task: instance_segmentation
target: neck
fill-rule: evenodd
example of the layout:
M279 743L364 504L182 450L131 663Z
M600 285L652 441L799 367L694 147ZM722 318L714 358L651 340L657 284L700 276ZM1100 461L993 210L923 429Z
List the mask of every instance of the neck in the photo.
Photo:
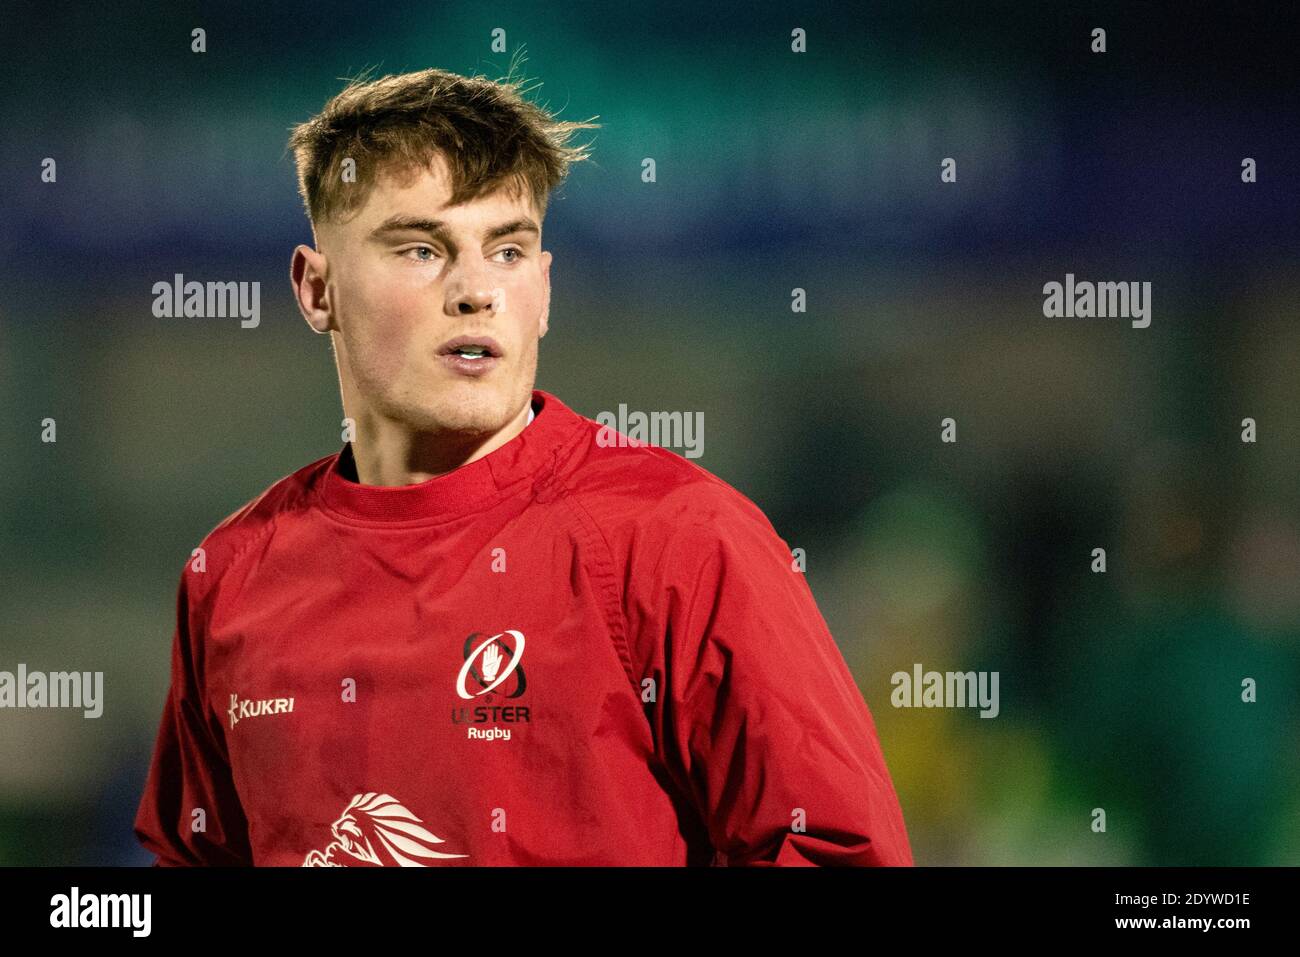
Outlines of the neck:
M468 434L451 431L413 432L408 428L373 415L363 416L357 420L357 439L352 440L352 474L344 476L363 485L398 486L417 484L447 473L482 458L504 445L519 434L527 423L532 404L526 403L524 409L497 432Z

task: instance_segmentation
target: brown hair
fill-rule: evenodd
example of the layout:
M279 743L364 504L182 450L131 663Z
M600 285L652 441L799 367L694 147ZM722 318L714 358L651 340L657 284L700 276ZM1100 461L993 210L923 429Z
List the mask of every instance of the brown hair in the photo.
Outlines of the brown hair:
M525 100L522 82L509 76L495 82L481 75L465 76L434 68L370 80L365 74L352 80L315 117L293 128L288 144L296 159L300 193L313 224L338 218L361 207L381 172L407 180L427 166L436 150L445 156L452 176L450 203L461 204L504 185L518 197L520 190L529 190L540 215L544 216L549 195L565 179L571 164L589 157L589 145L568 145L575 130L600 127L590 122L561 122L545 109ZM355 182L343 181L343 163L349 158L355 162Z

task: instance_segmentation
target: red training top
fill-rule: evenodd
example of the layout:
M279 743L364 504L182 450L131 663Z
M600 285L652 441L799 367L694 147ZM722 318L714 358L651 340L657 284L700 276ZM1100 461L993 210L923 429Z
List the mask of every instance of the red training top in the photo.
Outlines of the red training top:
M134 831L159 865L911 865L904 822L871 715L785 542L749 498L676 453L632 440L573 411L551 393L533 391L534 420L516 437L483 458L414 486L365 486L343 477L352 446L286 476L215 527L181 574L168 695Z

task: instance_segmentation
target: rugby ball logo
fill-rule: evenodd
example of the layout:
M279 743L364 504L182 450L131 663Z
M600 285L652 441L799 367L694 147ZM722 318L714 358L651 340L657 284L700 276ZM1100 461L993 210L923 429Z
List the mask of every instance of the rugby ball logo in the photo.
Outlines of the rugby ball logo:
M483 641L476 646L471 647L478 633L470 635L466 642L465 660L459 672L456 683L456 690L459 697L467 700L490 693L502 686L513 674L517 674L516 689L505 697L517 697L524 692L525 682L521 661L525 645L525 636L517 630L507 630ZM479 688L472 692L467 689L467 681L472 677ZM507 635L513 640L513 646L503 640Z

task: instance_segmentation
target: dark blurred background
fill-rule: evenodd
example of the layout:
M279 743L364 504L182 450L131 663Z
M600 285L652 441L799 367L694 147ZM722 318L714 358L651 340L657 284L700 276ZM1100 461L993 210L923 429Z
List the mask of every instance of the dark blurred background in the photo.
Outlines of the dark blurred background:
M553 198L544 227L554 293L537 383L588 417L619 407L704 413L704 465L759 503L788 544L806 550L808 580L876 718L919 864L1300 864L1300 380L1297 38L1287 4L738 3L673 5L511 3L4 5L0 99L0 670L103 670L107 703L97 721L71 711L0 710L0 864L147 864L130 830L166 691L178 576L192 549L214 525L282 476L339 448L340 397L328 342L301 322L286 279L292 246L310 238L285 137L362 68L503 73L521 46L537 99L572 121L599 115L594 154ZM1000 672L1000 714L890 707L891 674L923 668ZM1070 272L1080 280L1152 282L1152 322L1044 318L1042 286ZM198 280L260 281L262 321L154 318L152 286L179 273ZM940 420L957 420L958 442L940 443ZM42 158L57 159L57 184L40 182ZM1090 53L1092 28L1107 29L1107 53ZM940 183L942 158L957 159L957 183ZM1241 702L1242 678L1258 680L1258 702ZM207 30L207 53L190 52L192 28ZM1094 547L1107 549L1107 573L1089 571ZM40 441L43 418L57 419L57 444ZM807 53L791 53L792 29L807 30ZM1258 183L1241 182L1242 158L1258 163ZM1092 808L1106 808L1107 832L1090 831ZM641 182L642 158L656 159L658 182ZM793 288L807 290L807 313L791 312ZM1258 422L1258 442L1241 442L1244 417ZM490 49L494 28L506 30L507 53Z

